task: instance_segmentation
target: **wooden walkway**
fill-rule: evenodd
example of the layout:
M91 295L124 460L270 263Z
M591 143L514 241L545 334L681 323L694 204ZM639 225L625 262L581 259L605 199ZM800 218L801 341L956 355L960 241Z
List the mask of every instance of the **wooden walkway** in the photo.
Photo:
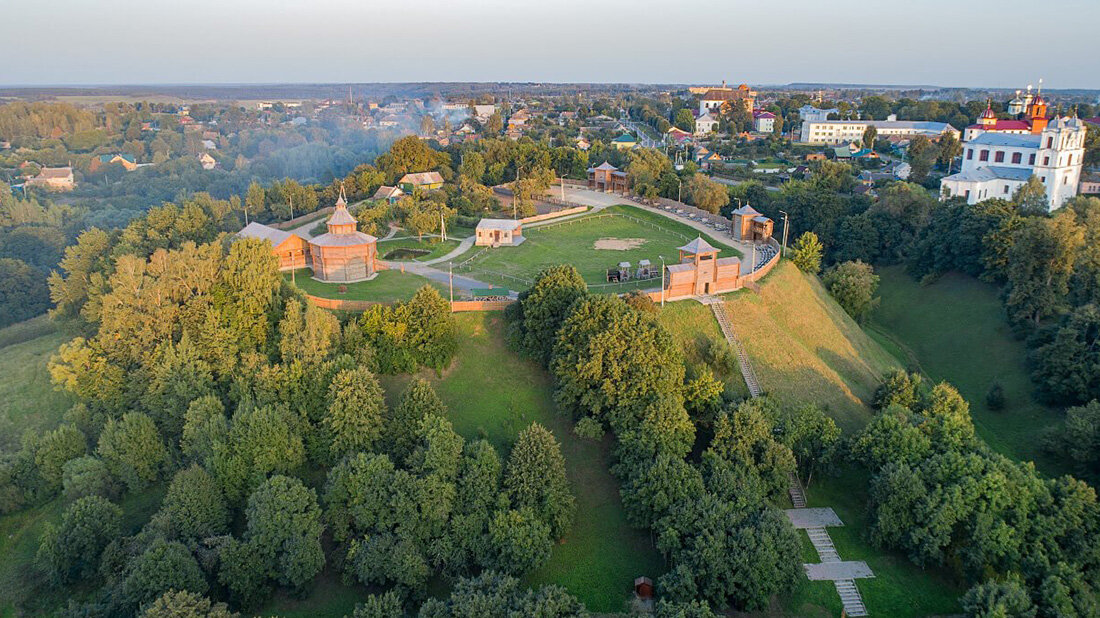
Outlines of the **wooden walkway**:
M763 391L746 352L736 336L730 316L723 300L715 296L704 296L699 298L700 302L710 306L724 337L736 354L741 372L751 397L755 398L762 395ZM861 617L869 615L854 579L841 579L833 581L846 615L850 617ZM817 552L821 563L842 563L840 557L825 527L820 525L804 528ZM805 494L797 475L791 474L789 492L794 509L804 509L807 505ZM869 567L866 571L870 573Z

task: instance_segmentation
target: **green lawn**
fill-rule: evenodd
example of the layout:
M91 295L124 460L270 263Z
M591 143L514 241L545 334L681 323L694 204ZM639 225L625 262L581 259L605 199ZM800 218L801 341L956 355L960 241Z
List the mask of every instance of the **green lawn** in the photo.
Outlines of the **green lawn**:
M1060 411L1036 403L1031 396L1033 387L1026 372L1024 344L1012 336L1004 316L997 287L961 274L947 274L932 284L922 286L898 266L879 270L881 305L876 311L869 331L886 345L897 349L910 364L917 364L933 382L945 380L955 385L967 401L979 435L997 451L1015 459L1035 461L1039 469L1049 474L1068 473L1070 469L1041 451L1038 437L1042 430L1060 420ZM1000 381L1006 396L1006 407L1000 411L990 411L985 403L986 392L994 381Z
M20 435L27 429L50 429L59 423L64 413L72 405L69 397L53 388L46 366L49 359L68 337L56 330L46 316L41 316L0 330L0 450L18 447Z
M377 248L380 259L398 261L426 261L440 257L455 249L459 244L458 240L450 239L446 241L433 237L420 240L413 238L407 238L383 241L377 242ZM417 251L426 251L427 253L413 257L386 257L389 252L397 249L407 249Z
M956 614L960 611L958 600L966 588L937 569L922 569L911 563L905 555L870 546L863 536L869 524L865 509L868 481L866 472L853 467L845 467L838 477L821 476L807 489L808 507L832 507L845 525L827 529L842 560L861 560L867 562L876 578L856 580L870 615L897 618L916 618L928 616ZM791 598L784 600L785 611L794 616L815 615L838 616L842 610L840 600L831 582L811 582L805 579ZM811 547L808 553L804 548L803 554L812 556L815 563L819 560ZM799 531L804 546L809 544L805 532Z
M654 579L663 573L663 562L646 531L633 530L626 521L615 479L610 473L610 436L602 444L582 439L571 432L571 421L558 413L553 403L549 377L541 368L516 356L503 345L504 325L500 312L458 313L459 347L454 365L440 378L430 372L423 375L431 380L449 409L449 417L458 432L468 439L487 438L505 458L517 433L536 421L550 429L561 444L571 485L577 500L576 522L562 544L556 546L549 562L526 579L530 585L554 583L564 586L596 612L622 611L635 577L644 574ZM387 393L392 402L408 381L408 376L384 377Z
M291 281L306 294L326 298L373 301L386 303L409 300L416 291L425 285L430 284L442 291L446 290L445 285L411 273L403 273L398 269L379 271L375 279L354 283L346 284L347 290L344 294L338 291L342 284L321 282L312 278L312 269L299 269L293 273L284 273L284 280Z
M659 320L679 344L689 365L699 365L703 363L699 353L700 340L709 339L723 345L728 346L710 309L693 301L677 301L666 304L659 314ZM748 389L739 368L735 365L729 370L718 375L726 385L727 394L739 397L749 397Z
M627 261L636 267L640 260L649 259L654 267L660 268L660 256L664 256L666 262L678 261L678 248L700 234L694 228L655 213L631 206L614 206L596 214L542 227L532 227L524 230L525 242L518 247L504 247L486 250L470 264L469 276L492 280L493 273L501 273L530 280L544 267L565 263L573 264L589 284L606 283L606 269L615 267L619 262ZM596 242L602 239L633 241L634 247L624 250L595 248ZM740 256L735 250L704 235L709 242L721 250L720 256ZM647 282L646 287L659 287L659 280ZM622 217L606 215L627 215L645 223ZM520 285L513 281L510 286Z

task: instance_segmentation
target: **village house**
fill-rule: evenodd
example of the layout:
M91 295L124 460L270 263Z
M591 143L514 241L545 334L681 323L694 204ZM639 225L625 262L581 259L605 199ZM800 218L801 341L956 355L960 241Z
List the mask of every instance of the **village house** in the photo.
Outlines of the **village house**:
M624 193L628 191L629 187L629 175L606 161L599 166L587 169L588 181L588 188L594 190L617 193Z
M444 182L442 177L439 172L428 172L412 173L406 174L399 180L398 185L404 192L411 193L417 189L428 191L434 190L442 188Z
M1078 192L1080 194L1100 194L1100 174L1086 174L1081 176Z
M208 153L204 152L197 157L202 169L209 171L214 169L217 165L217 160Z
M25 181L24 187L40 187L50 191L71 191L75 186L75 182L73 170L71 166L53 168L47 167L42 167L38 175Z
M104 154L92 159L89 167L89 171L94 172L107 165L115 164L119 164L127 171L132 171L137 169L138 165L134 156L130 154Z
M679 248L679 263L666 265L664 292L667 298L672 299L691 296L716 294L736 290L740 285L740 260L736 257L717 258L719 250L700 237Z
M393 204L406 194L399 187L382 185L375 193L372 197L373 200L385 200L388 204Z
M517 220L503 219L486 219L480 220L476 227L475 234L475 245L496 247L503 246L519 246L525 239L522 235L521 222Z
M612 140L612 145L619 150L629 150L635 148L637 145L637 139L627 133L625 133Z
M246 238L253 238L269 241L279 262L279 270L284 271L308 267L309 247L307 242L298 235L256 222L251 222L239 232L238 236Z

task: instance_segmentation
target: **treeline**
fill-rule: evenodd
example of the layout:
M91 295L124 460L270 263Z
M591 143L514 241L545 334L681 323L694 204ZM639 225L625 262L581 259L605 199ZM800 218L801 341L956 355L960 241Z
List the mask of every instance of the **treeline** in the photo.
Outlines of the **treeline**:
M1073 617L1095 616L1099 612L1100 554L1095 536L1100 529L1100 511L1093 488L1071 477L1042 479L1031 464L1016 463L994 452L976 436L967 403L950 384L942 383L927 391L921 388L920 376L900 371L890 376L876 394L876 417L848 444L852 457L871 471L869 538L878 545L903 550L916 565L946 567L974 585L961 600L968 617L1012 616Z
M589 294L581 277L572 266L556 266L543 271L508 311L512 341L522 352L548 367L554 378L557 403L576 420L576 433L595 438L609 428L616 439L614 473L620 478L622 499L632 525L651 529L670 569L656 583L665 600L681 605L697 601L720 608L761 609L775 595L791 590L800 576L798 536L775 504L789 485L789 478L800 466L804 475L827 460L839 436L836 426L815 407L785 410L764 399L722 407L720 389L701 387L708 377L685 378L684 360L675 342L637 296L629 303L616 297ZM711 435L697 451L697 427ZM722 408L712 416L705 413L714 407Z
M445 407L426 380L413 380L391 409L375 374L446 369L456 350L456 331L448 303L432 287L424 287L409 301L340 320L309 303L285 282L267 243L225 235L236 215L235 204L206 198L156 208L120 232L87 231L67 251L49 285L57 304L54 316L81 335L64 344L48 365L54 382L77 401L58 428L24 435L17 451L0 454L0 510L5 514L60 498L66 505L59 522L46 524L34 563L24 565L24 611L45 611L56 593L72 598L68 612L86 616L167 615L193 606L251 608L263 603L276 587L302 594L327 563L351 580L391 590L393 594L377 601L400 609L425 599L429 579L485 575L469 584L518 607L584 607L557 589L520 595L512 578L540 566L571 525L574 507L559 446L551 433L536 424L522 431L505 458L484 440L468 442L454 432ZM168 491L156 512L133 534L126 534L120 498L165 484ZM430 615L451 615L448 602L435 602Z

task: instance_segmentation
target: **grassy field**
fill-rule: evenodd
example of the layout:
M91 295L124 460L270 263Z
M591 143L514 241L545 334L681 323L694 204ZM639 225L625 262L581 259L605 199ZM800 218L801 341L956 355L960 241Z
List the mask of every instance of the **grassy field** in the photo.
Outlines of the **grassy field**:
M970 403L970 410L979 435L996 450L1014 459L1035 461L1040 470L1052 474L1066 473L1070 470L1041 451L1037 437L1044 428L1061 420L1060 411L1037 404L1031 397L1032 386L1026 371L1024 343L1012 337L1004 316L997 287L961 274L947 274L932 284L922 286L898 266L879 270L881 304L874 314L870 331L886 345L894 347L911 364L917 364L933 382L945 380L953 384ZM1007 395L1005 409L990 411L985 403L986 393L994 381L999 381Z
M491 273L501 273L530 280L542 269L551 265L565 263L573 264L589 284L606 283L606 269L615 267L619 262L627 261L636 267L640 260L648 258L655 267L660 267L660 256L664 256L666 262L675 262L678 258L677 248L699 235L695 229L658 214L629 206L613 206L600 213L546 226L524 229L526 240L521 246L490 249L472 262L469 273L471 277L491 279ZM622 249L595 248L599 240L625 241L631 248ZM722 250L721 256L737 256L739 252L704 235L711 244ZM649 287L659 287L659 282L649 282ZM615 215L626 215L635 219Z
M68 337L58 332L46 316L41 316L0 330L0 449L18 448L19 438L26 429L49 429L56 425L72 403L66 394L54 390L46 366L49 359Z
M765 391L788 403L815 402L825 406L841 428L849 432L859 428L871 417L866 402L870 400L882 374L899 365L895 358L861 330L828 295L816 278L805 276L789 263L783 262L760 283L759 292L743 290L725 296L737 335L745 347ZM717 325L710 308L694 302L682 301L666 307L662 320L679 339L686 341L698 332L718 337Z
M869 546L862 536L869 524L864 506L867 500L868 479L865 472L854 468L844 468L841 475L835 477L821 476L807 491L808 507L832 507L845 525L828 530L842 560L865 560L875 574L875 578L856 580L870 615L897 618L918 618L928 616L957 614L960 610L957 599L965 592L965 587L935 569L924 570L911 563L906 556ZM812 582L804 580L794 595L782 603L790 616L822 615L838 616L843 608L832 582ZM819 562L816 553L811 546L802 553ZM809 545L808 535L800 531L804 546Z
M377 243L378 254L381 259L399 261L426 261L440 257L455 249L459 244L458 240L450 239L443 241L439 238L432 237L421 240L414 238L407 238L383 241ZM407 249L419 251L427 251L427 253L413 258L390 258L385 256L394 249Z
M455 364L440 377L426 373L449 408L449 417L458 432L468 439L487 438L505 457L517 433L535 421L549 428L560 442L567 466L567 472L577 503L576 522L562 544L555 546L550 562L526 579L533 585L552 583L563 585L595 611L622 611L635 577L643 574L655 579L663 572L663 562L646 532L632 529L625 520L616 480L610 473L609 436L602 444L579 438L571 430L571 421L558 413L553 403L548 375L537 366L517 357L503 345L504 327L500 313L458 313L459 348ZM398 376L384 379L388 396L394 400L410 377Z
M298 269L293 276L289 272L284 274L284 280L293 281L306 294L326 298L383 302L407 301L415 292L426 284L432 285L443 291L446 287L442 284L411 273L403 273L398 270L379 271L378 276L371 280L347 284L347 292L342 294L338 291L341 284L317 281L311 277L312 273L311 269Z

